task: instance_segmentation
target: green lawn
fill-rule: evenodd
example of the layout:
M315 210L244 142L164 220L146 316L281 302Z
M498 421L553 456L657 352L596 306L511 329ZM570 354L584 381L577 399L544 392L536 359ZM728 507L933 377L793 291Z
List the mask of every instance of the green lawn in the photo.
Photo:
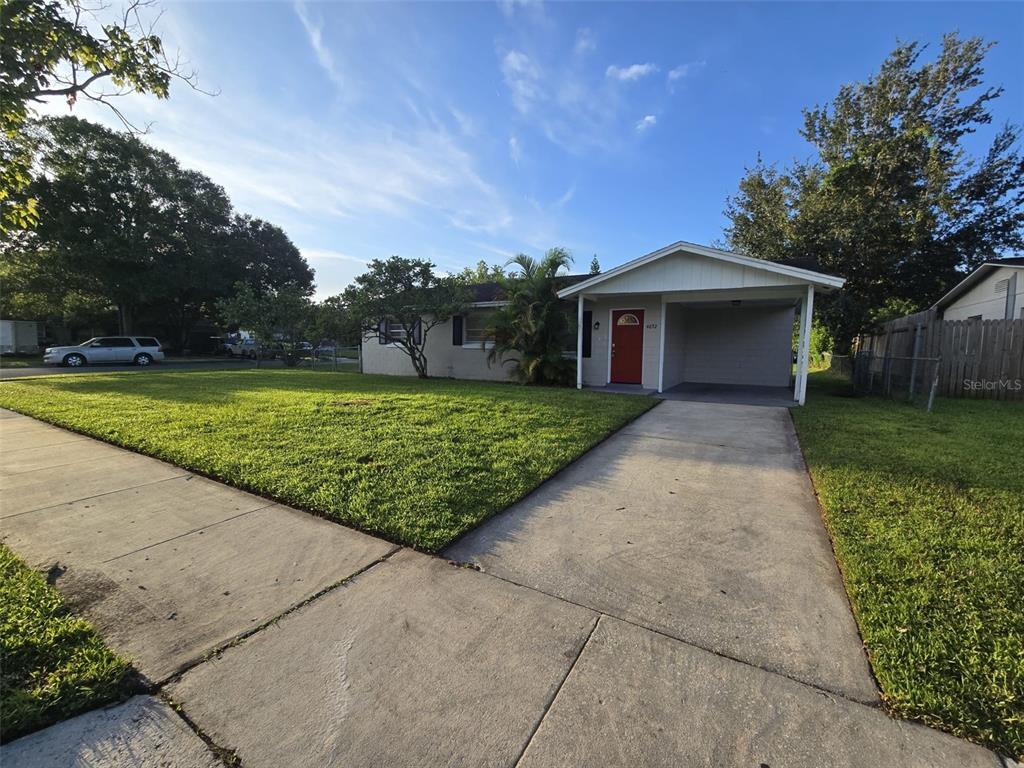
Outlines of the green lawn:
M278 369L261 371L251 369L230 371L119 373L59 376L0 383L0 405L143 452L397 541L433 552L515 501L612 432L658 402L651 398L511 385Z
M87 622L70 614L57 591L38 573L30 569L5 547L0 544L0 651L3 661L0 673L0 718L2 722L2 741L8 741L26 733L117 698L121 695L129 668L128 662L111 652Z
M43 365L42 354L38 355L0 355L0 368L15 368L40 367Z
M1019 758L1024 756L1024 403L940 399L934 412L882 399L849 397L846 387L829 372L812 375L806 407L792 409L802 447L824 510L854 609L887 705L896 713L990 745Z

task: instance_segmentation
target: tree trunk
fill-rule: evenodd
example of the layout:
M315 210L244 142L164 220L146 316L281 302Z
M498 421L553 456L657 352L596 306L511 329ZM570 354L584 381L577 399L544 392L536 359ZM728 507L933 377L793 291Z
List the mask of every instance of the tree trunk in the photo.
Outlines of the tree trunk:
M123 304L118 304L117 310L118 314L119 332L122 335L129 335L132 331L132 312L130 306Z

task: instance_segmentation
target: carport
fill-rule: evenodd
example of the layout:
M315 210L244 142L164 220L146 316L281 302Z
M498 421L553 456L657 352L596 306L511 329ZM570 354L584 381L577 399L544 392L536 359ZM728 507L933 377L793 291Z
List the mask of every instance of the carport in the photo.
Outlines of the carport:
M814 295L839 289L845 280L791 263L774 262L680 241L560 291L560 298L576 299L578 314L577 355L577 386L633 386L663 393L674 388L745 388L791 389L793 401L804 404ZM798 322L797 370L792 376L794 322Z

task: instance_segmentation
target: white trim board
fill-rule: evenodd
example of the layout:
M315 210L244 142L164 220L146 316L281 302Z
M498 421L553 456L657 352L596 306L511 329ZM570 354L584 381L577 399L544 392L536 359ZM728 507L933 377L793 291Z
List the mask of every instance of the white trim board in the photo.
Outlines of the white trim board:
M800 268L788 266L731 252L699 245L683 241L679 241L658 250L633 260L562 290L558 292L559 298L568 298L610 279L675 253L683 252L766 271L772 273L784 275L826 290L841 288L846 280L842 278Z

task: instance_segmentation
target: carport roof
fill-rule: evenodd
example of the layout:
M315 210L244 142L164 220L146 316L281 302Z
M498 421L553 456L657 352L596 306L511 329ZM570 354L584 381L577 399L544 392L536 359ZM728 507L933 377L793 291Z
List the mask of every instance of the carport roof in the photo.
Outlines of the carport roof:
M791 277L795 282L810 284L825 290L841 288L846 281L842 278L781 262L772 262L728 251L683 241L679 241L561 290L557 295L561 298L567 298L585 292L590 288L610 279L670 255L683 252Z

